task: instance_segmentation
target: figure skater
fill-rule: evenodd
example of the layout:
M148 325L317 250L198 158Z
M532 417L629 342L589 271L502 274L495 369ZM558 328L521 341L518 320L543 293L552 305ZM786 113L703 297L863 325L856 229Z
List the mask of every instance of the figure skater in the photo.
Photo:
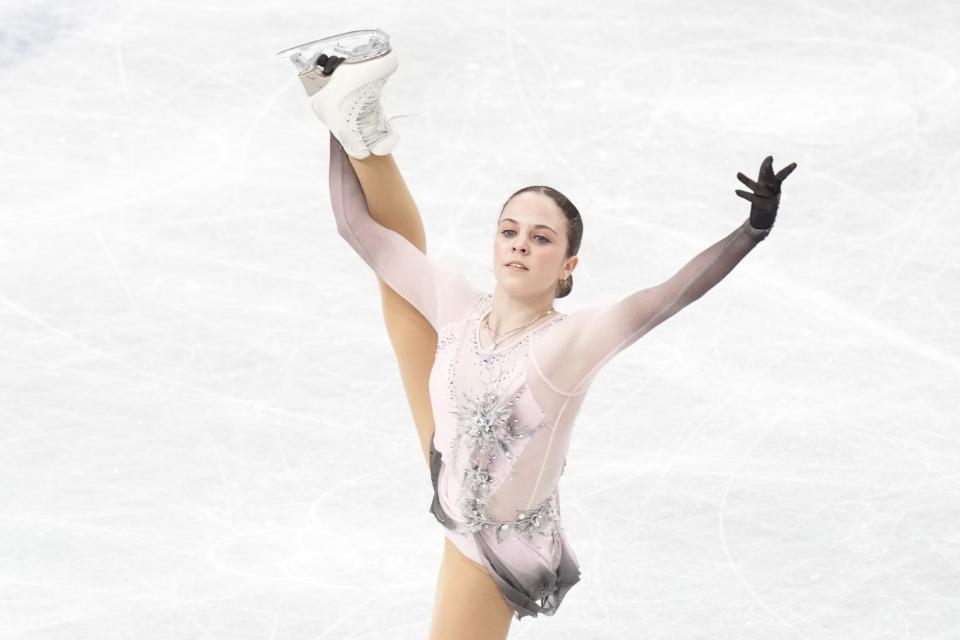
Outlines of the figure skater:
M568 590L580 580L579 564L562 526L559 481L564 470L573 423L595 376L611 358L716 285L771 231L779 205L781 183L797 167L795 162L774 175L770 155L762 162L757 182L738 172L737 178L753 191L734 191L752 204L749 217L662 283L633 292L617 302L592 306L566 315L553 308L554 299L570 294L584 225L576 208L565 196L548 186L528 186L510 195L499 214L493 244L494 293L478 291L461 275L426 255L426 242L420 215L391 155L398 139L379 102L382 87L399 64L386 32L358 29L283 51L297 66L313 110L329 130L329 182L331 202L338 232L378 276L384 316L433 487L430 511L443 527L444 547L429 638L433 640L503 640L514 617L554 615Z

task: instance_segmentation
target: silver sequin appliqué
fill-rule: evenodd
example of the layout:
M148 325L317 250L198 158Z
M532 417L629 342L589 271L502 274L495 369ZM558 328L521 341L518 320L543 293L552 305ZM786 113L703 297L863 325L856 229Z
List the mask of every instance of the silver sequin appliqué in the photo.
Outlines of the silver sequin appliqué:
M552 535L555 540L558 536L559 513L550 495L532 510L518 510L513 520L499 521L492 518L487 507L494 480L488 466L502 453L512 464L514 448L519 440L530 436L543 427L543 423L529 428L512 416L515 404L526 388L525 384L507 398L501 394L500 383L512 377L504 375L502 369L492 370L490 359L482 359L492 377L485 381L485 388L497 391L485 391L475 398L464 392L465 401L456 412L458 421L457 447L464 440L470 451L470 466L462 473L459 505L464 521L464 528L473 534L487 527L495 527L497 541L501 543L509 530L535 545L537 536Z

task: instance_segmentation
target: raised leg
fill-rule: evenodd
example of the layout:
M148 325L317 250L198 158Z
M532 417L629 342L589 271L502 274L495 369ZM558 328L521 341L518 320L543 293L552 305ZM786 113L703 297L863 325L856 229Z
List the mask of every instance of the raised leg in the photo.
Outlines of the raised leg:
M430 441L436 427L429 399L428 382L433 365L437 342L437 333L419 311L387 285L384 281L378 278L385 324L398 364L402 381L417 431L423 457L429 469ZM349 156L364 193L370 215L380 224L399 233L426 254L426 238L419 211L391 154L380 156L372 154L361 161Z
M444 550L438 582L429 640L504 640L509 630L513 611L484 567L467 558L441 532L444 542ZM418 311L378 277L386 329L395 352L407 398L417 430L424 459L429 469L430 440L434 434L435 422L429 399L428 382L436 351L437 337L435 330ZM399 233L422 251L426 253L426 238L420 214L391 153L380 157L372 154L361 161L348 156L362 187L370 214L378 223Z

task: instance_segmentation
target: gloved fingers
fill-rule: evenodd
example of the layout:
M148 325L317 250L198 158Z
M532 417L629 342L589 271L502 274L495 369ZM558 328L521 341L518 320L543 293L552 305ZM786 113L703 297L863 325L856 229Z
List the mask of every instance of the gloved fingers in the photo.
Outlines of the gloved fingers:
M767 196L759 195L741 190L735 190L735 193L739 196L757 205L769 205L774 198Z
M761 179L766 179L772 177L772 168L773 156L767 156L763 161L761 165L759 174Z
M757 191L761 189L758 183L745 176L742 172L738 172L736 177L745 185L754 191Z
M322 68L322 74L325 76L332 74L336 67L344 61L346 57L328 56L325 54L320 54L317 61L317 66Z
M780 187L779 183L774 175L772 168L772 164L773 160L772 156L768 156L762 163L759 174L759 182L763 184L765 188L775 194L779 193Z
M760 180L759 182L752 181L741 173L737 176L744 184L752 189L758 196L765 197L776 197L779 193L779 185L772 181L772 179L769 181Z
M747 178L741 173L737 174L738 179L753 190L759 192L769 191L775 194L779 185L772 171L772 156L767 156L761 164L757 181L753 181Z
M783 180L797 167L797 163L794 162L786 167L776 174L775 178L778 183L782 183Z
M341 57L331 56L330 58L324 66L323 74L328 75L332 74L336 68L338 66L345 61L345 57Z
M775 211L779 201L782 181L796 168L797 164L793 162L775 175L772 168L773 156L768 156L761 162L758 178L755 182L740 172L736 173L738 180L751 189L754 193L747 192L742 190L734 190L737 195L749 201L759 209L767 211Z
M773 156L768 156L761 165L759 180L770 188L778 192L784 179L791 174L797 165L795 162L783 168L778 173L774 174L772 168Z
M772 157L768 157L765 161L761 168L760 180L774 195L780 195L782 183L786 177L790 175L798 165L795 162L788 165L774 175L772 168Z

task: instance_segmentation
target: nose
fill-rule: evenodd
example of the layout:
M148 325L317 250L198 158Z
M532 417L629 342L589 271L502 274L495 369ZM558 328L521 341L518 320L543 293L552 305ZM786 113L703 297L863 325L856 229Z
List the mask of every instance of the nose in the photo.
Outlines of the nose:
M528 253L527 243L525 239L519 237L515 237L512 247L512 252L516 253L518 251L522 254Z

